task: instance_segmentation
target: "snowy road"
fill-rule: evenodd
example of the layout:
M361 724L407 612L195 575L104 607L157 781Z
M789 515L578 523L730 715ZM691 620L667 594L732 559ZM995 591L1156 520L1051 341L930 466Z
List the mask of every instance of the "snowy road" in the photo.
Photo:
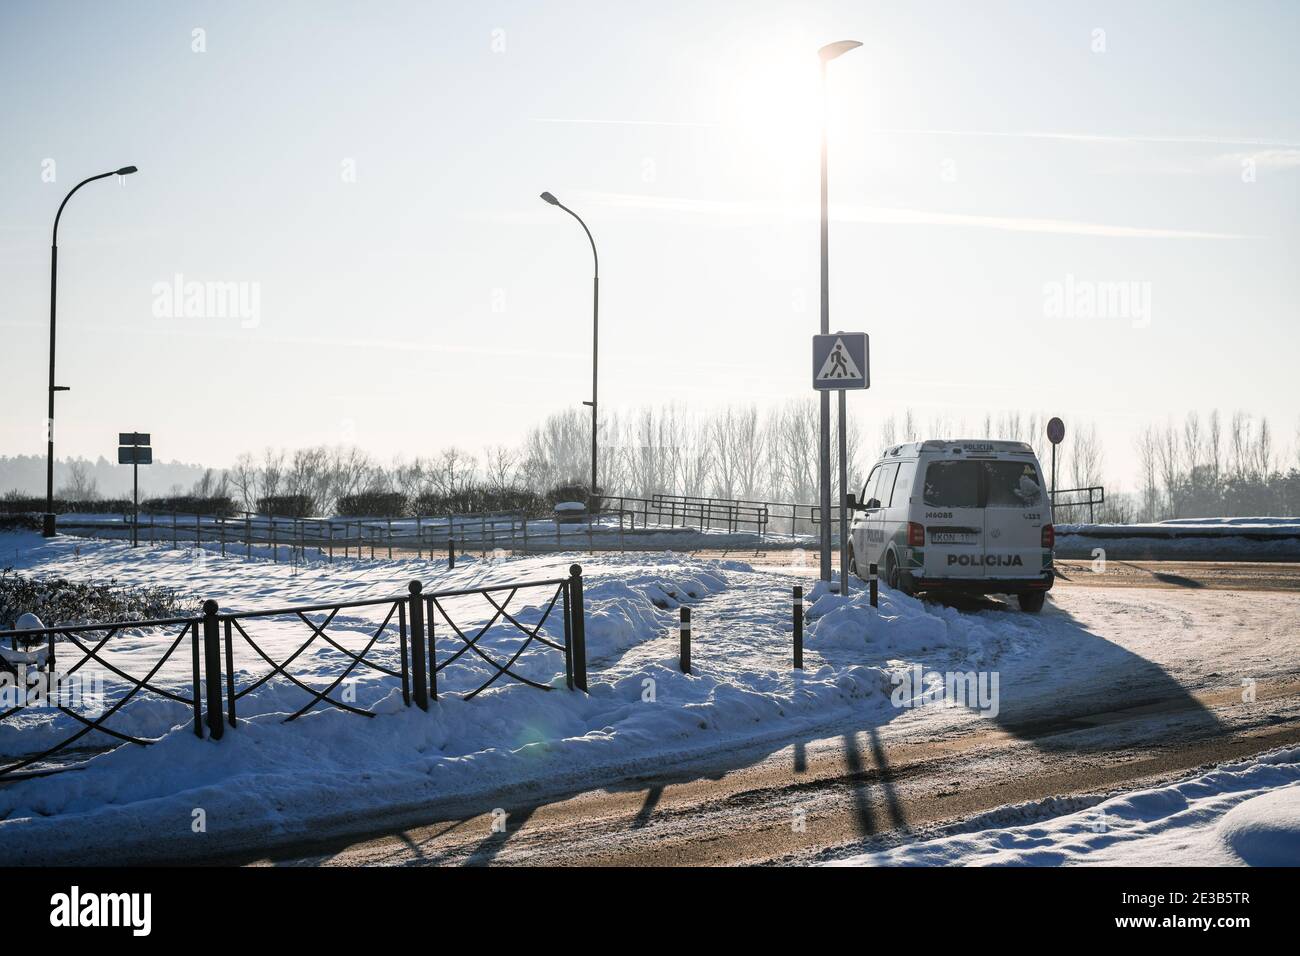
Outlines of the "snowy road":
M741 751L726 761L672 771L542 804L507 804L506 832L494 834L492 813L453 818L380 836L289 846L271 855L243 856L234 861L283 865L720 865L812 862L867 848L883 848L945 832L942 825L983 814L982 824L1022 823L1096 805L1099 794L1178 779L1196 768L1300 742L1300 685L1291 684L1257 725L1167 748L1150 743L1188 717L1186 706L1164 710L1157 706L1076 716L1079 725L1095 722L1128 739L1113 754L1089 753L1084 734L1061 727L970 735L935 741L890 740L893 735L860 731L789 746L769 755ZM1285 725L1270 725L1279 714Z
M288 847L272 856L242 856L239 861L307 865L533 864L692 865L814 861L924 839L977 816L984 825L1048 818L1094 805L1106 794L1180 779L1198 768L1300 743L1300 651L1296 650L1297 604L1291 595L1214 590L1181 590L1171 582L1149 589L1125 585L1055 592L1054 601L1083 625L1077 645L1003 666L1004 711L993 722L960 710L913 712L886 723L847 721L801 735L801 739L737 749L720 759L697 760L561 799L503 801L505 832L492 832L502 817L477 808L439 814L439 821L373 837ZM1255 700L1245 704L1238 674L1256 673ZM699 653L710 643L704 625L696 624ZM708 620L708 600L696 611L696 621Z

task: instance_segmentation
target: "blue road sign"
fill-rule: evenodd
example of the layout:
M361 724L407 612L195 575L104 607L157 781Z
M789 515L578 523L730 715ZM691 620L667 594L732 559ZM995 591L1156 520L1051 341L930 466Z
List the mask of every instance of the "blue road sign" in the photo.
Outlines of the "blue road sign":
M813 386L815 390L869 389L869 336L865 333L840 332L828 335L814 335L813 340Z

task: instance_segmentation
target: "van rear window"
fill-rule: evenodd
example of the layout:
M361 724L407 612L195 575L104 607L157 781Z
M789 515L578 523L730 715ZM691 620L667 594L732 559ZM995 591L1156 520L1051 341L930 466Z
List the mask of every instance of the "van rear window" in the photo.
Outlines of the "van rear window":
M983 463L987 479L987 502L989 507L1025 507L1037 505L1041 502L1042 490L1036 466L1032 463L1013 461L988 461Z
M926 469L924 491L925 506L948 508L1002 507L1029 507L1041 504L1043 494L1037 469L1034 464L1020 461L989 461L960 460L931 462Z
M949 508L968 508L980 506L980 463L975 461L959 460L955 461L938 461L930 463L926 468L923 498L925 506Z

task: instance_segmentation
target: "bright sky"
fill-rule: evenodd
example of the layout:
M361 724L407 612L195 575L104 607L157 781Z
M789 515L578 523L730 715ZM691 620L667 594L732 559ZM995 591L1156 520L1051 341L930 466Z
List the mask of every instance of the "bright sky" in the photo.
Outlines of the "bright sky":
M1300 57L1300 5L1293 3L688 2L264 3L4 3L0 8L0 251L0 454L43 452L51 222L62 195L83 177L134 163L140 174L87 185L70 203L60 226L59 327L59 455L112 456L118 430L151 430L158 456L225 465L244 449L353 441L382 458L517 441L537 419L589 397L591 253L577 224L536 197L548 188L587 219L602 253L601 401L606 409L668 403L776 402L809 396L810 336L817 328L818 46L845 37L866 44L831 65L832 327L871 333L873 388L849 396L870 434L875 417L904 409L978 422L986 411L1037 410L1099 425L1110 471L1131 487L1133 433L1145 422L1216 407L1267 414L1284 442L1294 433L1300 401L1295 325L1300 291ZM166 315L156 288L182 282L235 282L257 297L258 317ZM1074 300L1105 283L1137 283L1129 314L1104 318L1053 314L1052 289Z

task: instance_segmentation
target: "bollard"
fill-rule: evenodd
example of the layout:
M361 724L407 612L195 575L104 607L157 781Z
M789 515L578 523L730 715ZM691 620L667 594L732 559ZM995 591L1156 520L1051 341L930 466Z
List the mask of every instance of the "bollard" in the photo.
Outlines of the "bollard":
M570 567L570 574L568 585L571 597L571 621L573 668L575 685L584 692L588 691L586 664L585 633L585 612L580 565L573 563Z
M679 662L680 670L684 673L691 674L691 612L689 607L684 606L680 607L680 641Z
M804 619L803 590L801 586L794 586L793 591L793 668L798 669L803 669L803 627Z
M871 563L869 566L869 582L870 604L873 608L878 607L878 581L877 564Z
M448 569L454 569L455 565L455 544L453 539L449 539L447 544L448 550Z

